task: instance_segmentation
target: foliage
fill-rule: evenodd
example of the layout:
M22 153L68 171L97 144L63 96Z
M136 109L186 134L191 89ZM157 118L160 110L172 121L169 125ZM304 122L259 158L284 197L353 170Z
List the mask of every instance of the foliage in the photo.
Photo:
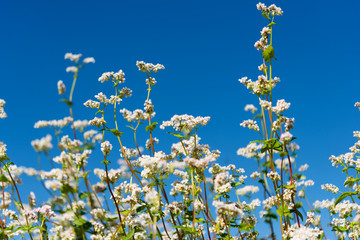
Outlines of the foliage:
M73 110L73 96L80 69L96 61L90 57L81 60L81 54L66 53L65 57L74 63L65 70L73 75L73 81L68 98L59 99L69 108L69 116L59 120L36 122L35 128L49 127L54 132L31 143L38 156L38 169L16 166L7 154L5 144L0 142L0 177L1 191L0 195L2 212L0 219L0 239L88 239L97 240L108 239L261 239L327 239L320 221L320 208L327 209L333 218L329 224L339 239L358 239L360 235L360 206L354 201L360 199L359 174L360 131L353 134L359 139L347 154L329 157L334 166L341 166L346 174L344 185L347 190L333 200L316 201L313 207L307 200L306 189L315 183L305 177L304 171L308 168L307 164L296 168L295 161L299 147L290 131L294 128L294 118L286 117L285 113L291 105L282 99L273 102L273 89L281 80L272 73L275 56L273 42L273 29L276 25L274 18L282 14L282 9L274 5L268 7L261 3L256 6L268 23L261 31L261 39L254 44L261 53L263 63L257 68L262 72L256 81L243 77L239 81L259 99L259 109L250 103L244 107L253 114L254 118L241 122L241 126L257 132L259 137L237 152L242 157L255 159L259 170L249 174L255 185L250 185L245 170L234 165L222 166L217 163L221 151L211 149L209 145L202 143L197 131L210 121L210 117L195 117L188 115L176 115L161 124L154 121L155 113L150 94L157 82L154 77L165 66L138 61L136 66L146 75L147 95L143 109L130 110L120 109L125 125L118 120L119 105L132 95L132 91L126 87L120 88L125 82L125 72L105 72L98 80L105 84L112 83L114 95L109 98L102 92L95 95L96 99L85 101L84 106L93 110L95 117L91 120L75 120ZM32 192L25 204L17 187L23 173L35 177L49 194L49 200L39 204ZM153 135L164 129L175 140L168 154L157 149L156 144L160 141ZM87 169L88 159L100 148L103 157L98 163L101 168ZM109 169L112 151L120 150L122 160L119 168ZM133 133L134 148L125 147L123 137L127 126ZM137 133L141 126L149 137L145 145L147 152L138 144ZM41 159L44 155L54 167L48 171L41 170ZM339 193L339 188L331 184L323 184L322 188L335 194ZM5 101L0 98L0 118L6 118ZM60 154L51 158L53 135ZM66 87L60 80L57 84L59 95L65 95ZM258 227L258 213L263 222L269 226L268 230ZM263 191L264 200L254 198L253 194ZM71 136L64 134L67 128L73 132Z

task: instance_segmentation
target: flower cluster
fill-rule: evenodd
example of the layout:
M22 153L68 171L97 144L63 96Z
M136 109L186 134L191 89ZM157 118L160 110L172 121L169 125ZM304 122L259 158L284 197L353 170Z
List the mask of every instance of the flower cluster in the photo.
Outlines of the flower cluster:
M0 118L4 119L5 117L6 119L7 115L4 110L4 107L6 102L2 99L0 99Z
M211 117L194 117L190 115L185 114L183 115L174 115L171 119L170 121L165 121L161 124L160 128L165 130L165 127L171 127L176 131L190 131L195 128L199 125L203 126L207 124L209 122L210 118Z
M97 79L102 83L111 81L115 95L106 94L106 89L98 90L94 100L88 100L82 105L96 111L92 120L75 120L72 98L79 72L87 63L96 63L92 56L81 60L82 54L65 53L65 58L74 63L65 70L74 73L72 88L68 98L62 99L71 115L60 120L40 121L35 123L34 128L49 127L53 133L32 141L31 144L38 156L37 169L15 165L7 154L7 145L0 141L0 206L1 210L0 223L0 239L45 239L58 240L89 239L93 240L128 239L140 240L151 239L173 240L192 239L279 239L294 240L321 239L325 237L320 210L327 210L331 217L328 225L339 239L360 239L360 177L360 130L353 133L356 140L347 153L329 157L332 165L341 168L346 175L343 189L329 183L321 185L321 189L332 193L337 199L317 201L311 205L307 197L309 187L318 187L305 174L309 164L298 165L297 151L301 148L295 143L295 137L290 132L294 127L295 119L285 116L291 104L282 99L275 101L273 89L281 80L273 76L274 50L272 41L275 16L283 15L282 9L274 5L259 3L257 8L269 23L260 30L261 38L254 45L262 53L262 62L258 68L261 73L255 82L245 77L238 80L257 97L258 106L247 104L244 109L254 114L253 118L243 121L240 126L256 131L257 139L238 149L237 154L242 160L255 159L257 169L248 176L240 165L246 165L240 160L227 165L221 165L219 159L223 158L219 150L213 149L200 138L198 129L210 122L210 116L175 115L161 124L155 121L154 103L150 97L157 80L151 75L166 67L160 64L136 62L138 69L146 75L147 93L143 107L130 111L122 106L133 93L128 87L118 89L118 85L125 83L125 74L121 69L117 72L105 72ZM41 203L31 191L26 201L17 186L29 177L33 177L40 182L39 186L48 194L47 200ZM65 95L65 83L61 80L57 82L58 94ZM170 129L170 137L174 142L160 140L166 129ZM0 118L7 117L4 111L5 101L0 98ZM263 225L258 226L259 221L269 225L268 231ZM50 163L43 165L44 158ZM360 102L354 105L360 109ZM131 135L126 136L128 128Z

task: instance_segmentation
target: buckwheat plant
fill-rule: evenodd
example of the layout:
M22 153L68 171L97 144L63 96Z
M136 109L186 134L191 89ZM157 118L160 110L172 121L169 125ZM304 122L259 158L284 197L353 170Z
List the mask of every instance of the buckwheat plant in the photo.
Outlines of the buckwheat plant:
M273 74L273 64L276 59L273 44L273 28L277 25L274 21L276 17L282 15L283 11L278 7L274 5L266 6L262 3L258 3L257 7L269 23L260 31L261 37L255 44L255 48L261 52L263 61L258 68L261 73L255 82L245 76L239 80L253 94L257 96L259 101L259 106L258 108L251 104L245 105L245 111L249 111L254 115L253 119L243 121L240 125L244 127L259 133L260 140L253 141L244 148L240 148L237 153L241 156L248 158L254 158L257 162L258 170L249 176L261 184L264 193L263 208L261 212L261 216L270 227L270 238L276 239L275 234L273 221L278 219L282 239L315 239L323 237L323 231L321 227L310 228L301 224L301 220L304 218L300 210L303 206L302 200L306 197L305 191L307 187L315 185L312 180L306 180L305 176L302 172L306 170L308 166L306 165L300 167L299 171L296 170L295 158L297 157L296 151L300 148L294 141L295 138L291 132L294 126L294 118L287 117L285 114L291 105L283 99L274 100L273 89L281 80Z
M34 128L49 128L50 132L42 138L33 140L31 144L38 156L37 169L17 166L9 160L6 143L0 142L0 227L0 239L78 240L82 239L101 240L129 240L156 239L167 240L224 239L230 240L247 239L291 239L300 240L327 239L321 224L320 208L329 210L331 218L328 224L336 234L338 239L360 239L360 207L355 200L360 199L360 161L360 131L353 133L358 140L347 154L329 157L334 167L342 166L342 172L346 174L345 191L330 183L323 184L321 188L336 195L340 194L337 199L317 201L312 206L307 197L307 188L315 184L303 174L309 168L308 164L296 165L298 147L292 132L295 119L285 115L291 104L273 95L273 90L280 81L274 74L273 68L275 57L273 42L273 31L276 25L274 19L284 13L280 7L260 3L256 6L268 23L260 32L261 38L254 45L262 53L262 61L259 67L260 74L256 81L244 77L238 80L258 98L258 106L247 104L244 109L254 116L239 125L257 133L258 138L236 152L239 156L256 160L257 171L246 175L244 169L234 164L223 166L218 163L222 153L202 141L200 134L211 119L207 116L175 115L166 121L156 122L155 106L151 98L157 83L155 76L160 78L165 66L139 61L135 64L144 75L147 93L144 97L144 105L133 111L120 106L132 96L132 91L125 86L125 74L122 70L106 72L99 76L98 81L113 86L112 94L99 89L92 98L82 104L94 113L93 120L78 119L73 107L73 98L79 73L96 61L93 57L82 58L81 54L66 53L65 58L73 64L65 69L72 77L71 91L67 94L66 81L57 81L57 90L68 112L59 120L41 120L35 123ZM40 182L48 200L42 203L38 201L34 192L30 191L26 203L24 193L19 192L18 185L22 183L22 173L32 177ZM159 150L161 132L173 140L170 149ZM0 98L0 119L6 118L5 101ZM139 130L145 130L147 139L138 139ZM43 160L50 161L51 169L44 169ZM91 170L87 163L91 160L97 166ZM260 194L264 197L260 200L256 196ZM118 153L122 159L114 158Z
M320 209L325 209L330 213L331 219L330 225L335 233L338 239L360 239L360 207L359 203L360 195L359 181L360 165L359 156L360 148L360 131L354 131L353 135L357 140L354 145L349 148L349 152L336 156L332 155L329 159L334 167L342 167L342 173L346 173L346 177L342 187L342 192L338 186L328 183L321 186L323 190L331 192L335 195L339 195L336 199L328 200L328 199L320 201L317 200L314 204L316 212L320 212ZM360 103L356 102L354 107L359 107Z

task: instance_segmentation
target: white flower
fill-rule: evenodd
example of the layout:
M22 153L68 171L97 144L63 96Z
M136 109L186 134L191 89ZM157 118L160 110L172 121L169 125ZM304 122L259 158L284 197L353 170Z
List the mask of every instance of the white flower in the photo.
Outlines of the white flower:
M125 81L125 73L121 70L117 71L119 72L113 74L114 79L119 81L120 83L124 83Z
M301 224L300 229L297 224L294 225L289 227L287 231L284 232L283 237L283 238L287 239L298 240L315 240L324 232L316 227L314 228L306 227L302 225Z
M101 126L106 124L106 120L105 122L104 118L101 118L95 117L93 120L89 121L90 126L91 125L95 125L97 127L101 127Z
M95 63L95 59L92 57L86 57L88 58L84 58L83 63L86 64L91 63Z
M153 188L152 190L146 193L145 196L145 200L147 203L155 205L155 206L159 204L159 199L160 197L158 193Z
M105 142L101 143L101 151L102 151L104 155L109 155L110 151L112 150L112 146L109 141L103 141Z
M87 100L84 104L85 107L95 108L99 108L100 106L100 102L95 101L91 100Z
M254 193L258 192L259 191L259 187L250 185L249 185L247 186L246 186L237 190L237 193L242 196L244 196L249 193L253 194Z
M6 102L2 99L0 99L0 108L3 108L4 107Z
M198 125L202 125L203 126L207 124L210 120L210 117L203 117L197 116L199 117L194 117L190 115L185 114L183 115L174 115L171 119L170 121L164 121L160 127L160 129L165 129L165 127L172 127L177 131L190 131Z
M66 53L64 58L67 59L69 59L74 62L77 63L80 58L82 55L83 54L78 54Z
M322 186L321 184L321 189L323 189L327 191L331 192L335 194L339 191L339 188L336 186L332 184L323 184Z
M302 172L307 170L309 166L308 164L305 164L299 167L299 172Z
M264 100L260 100L260 103L261 107L265 109L265 110L269 110L272 109L272 103L268 101Z
M82 53L77 54L67 53L65 55L65 59L71 59L69 60L77 63L82 55L80 54Z
M104 82L109 80L110 78L111 77L112 77L114 72L105 72L105 74L104 72L98 80L102 83L104 83Z
M0 118L3 119L7 117L7 115L4 110L4 107L6 102L2 99L0 99Z
M257 108L252 104L247 104L244 109L246 111L250 111L254 114L257 110Z
M283 144L287 144L292 140L293 136L290 132L284 132L286 133L282 133L280 138L280 142L285 143Z
M214 183L214 191L217 193L226 193L230 192L232 187L231 184L234 180L234 178L228 173L230 172L221 172L215 176Z
M101 77L98 80L103 83L106 81L111 80L112 78L113 82L115 82L119 81L120 83L124 83L125 81L125 73L121 70L120 69L117 73L111 72L107 72L103 73Z
M262 175L258 172L257 171L253 172L250 176L254 181L256 178L260 178L261 176Z
M253 158L257 157L262 158L265 156L265 153L261 153L260 149L261 150L263 146L263 144L254 143L250 143L244 148L239 148L237 151L237 155L239 155L248 158Z
M60 95L64 94L66 89L66 88L62 80L59 80L57 84L58 92Z
M256 121L249 119L250 120L246 120L241 123L240 126L250 128L248 129L253 129L254 131L258 131L260 130L259 126L258 126Z
M277 114L281 114L284 111L288 109L289 109L290 105L291 104L284 101L286 100L282 99L280 100L278 100L276 105L277 106L273 107L273 111Z
M276 181L281 179L280 175L276 172L270 171L272 172L267 173L267 177L269 177L272 181Z
M244 212L240 208L238 204L234 203L226 203L216 200L214 201L213 202L213 206L217 209L217 213L222 215L227 216L233 217L235 218L239 216L243 216L244 214Z
M150 71L148 72L155 72L155 73L159 71L157 70L165 69L165 67L163 65L159 64L153 65L155 64L150 63L146 63L142 61L137 61L136 64L138 67L140 71L146 72Z
M17 216L16 212L8 209L3 209L2 212L3 215L8 217L13 220L17 220L18 218L18 214Z
M66 68L66 72L70 72L77 73L78 72L78 68L74 66L70 66Z
M47 136L40 139L33 140L31 143L32 147L38 152L44 151L45 152L49 151L54 146L51 144L52 138L52 136L48 134L49 135L45 135Z
M63 127L67 125L73 121L73 118L69 117L65 117L64 119L57 120L53 120L47 121L41 120L35 123L34 128L51 127Z
M5 144L1 142L0 143L0 158L1 158L6 156L6 152L7 148L6 150L6 144Z

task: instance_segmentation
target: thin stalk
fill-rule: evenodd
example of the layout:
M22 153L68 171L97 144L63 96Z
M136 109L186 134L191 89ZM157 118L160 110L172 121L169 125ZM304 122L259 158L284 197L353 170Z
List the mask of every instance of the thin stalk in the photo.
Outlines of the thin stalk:
M161 184L162 182L161 188L162 192L167 204L169 204L169 203L166 192L163 186L164 186L163 179L161 179ZM149 131L150 136L150 140L152 152L153 152L153 156L155 156L155 152L154 147L152 135L152 130ZM151 87L150 82L148 85L148 89L147 100L145 101L148 101L150 97ZM174 225L176 226L176 222L170 210L170 214ZM176 228L176 230L179 240L180 238L181 240L180 235L178 228ZM151 125L151 115L149 112L149 125ZM150 74L152 73L147 73L148 78L150 78Z
M141 158L142 155L137 142L136 132L136 128L135 127L134 134L134 141L139 155Z
M2 190L2 194L3 200L2 199L3 205L3 209L6 209L5 202L5 194L4 187L4 183L3 181L1 185ZM3 174L1 161L0 163L0 171L1 175ZM3 229L3 223L1 218L0 216L2 231ZM4 216L4 223L6 226L6 216Z
M196 216L195 211L195 199L196 201L195 197L196 199L195 193L196 183L194 186L194 181L193 177L194 179L193 173L194 169L191 167L190 171L191 179L192 188L193 202L193 222L192 229L194 232L195 226L195 220Z
M124 234L126 234L124 227L122 224L122 219L121 216L119 207L115 197L111 189L110 182L108 174L108 171L107 164L105 164L106 176L106 180L109 191L112 197L117 210L118 215L120 223L121 226L122 225L122 231L123 229ZM104 161L106 161L106 157L104 155Z
M8 173L12 183L13 183L14 186L19 200L20 204L21 207L24 212L25 209L21 200L21 198L16 184L8 168L6 168L7 172ZM29 226L29 222L27 216L25 215L24 214L27 226ZM33 240L33 238L30 231L29 230L27 231L31 239L32 240ZM4 199L3 200L4 202Z
M164 220L163 216L161 214L161 218L164 229L166 234L169 239L171 239L171 238L167 230ZM157 183L156 185L158 194L160 195L159 185ZM159 211L161 208L161 199L159 196Z
M308 199L306 193L305 195L305 191L304 193L305 199L309 206L312 211L313 209L313 208ZM325 232L322 226L320 220L319 223L320 227L323 232L325 240L327 240L326 235L325 237Z
M205 204L207 212L209 212L208 202L207 197L206 185L205 181L206 181L205 177L203 178L204 188L204 192L205 200L206 204ZM208 220L206 223L207 223L207 230L209 238L209 240L210 240L210 232L208 224Z
M70 115L74 122L74 120L72 108L72 99L75 87L75 85L77 80L78 74L76 73L78 72L74 73L73 81L69 97L69 101L70 103L69 105ZM75 140L76 138L76 133L74 125L72 123L72 127ZM79 70L78 66L77 69Z

